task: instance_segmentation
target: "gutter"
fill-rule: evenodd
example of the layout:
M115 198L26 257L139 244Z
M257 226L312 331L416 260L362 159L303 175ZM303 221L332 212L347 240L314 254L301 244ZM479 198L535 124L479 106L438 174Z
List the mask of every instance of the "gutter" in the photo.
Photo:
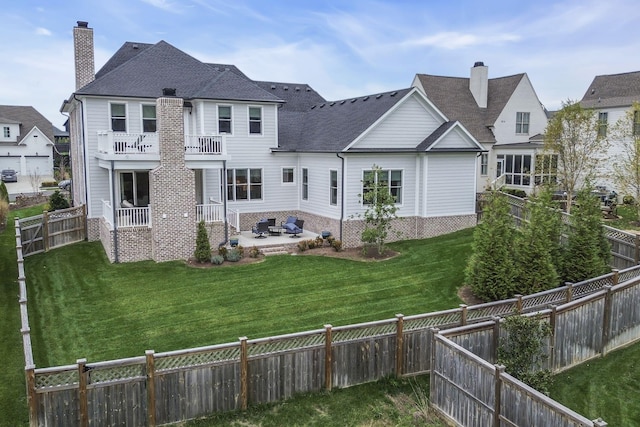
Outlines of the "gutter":
M221 170L222 177L221 175L222 189L223 208L224 214L224 240L218 244L218 248L225 246L229 239L228 227L227 206L227 185L226 178L227 174L226 165L226 160L223 160L223 167Z
M341 159L341 202L340 223L339 240L343 242L343 232L344 210L345 210L344 201L345 195L344 197L345 168L344 169L345 158L340 156L340 153L336 153L336 156Z

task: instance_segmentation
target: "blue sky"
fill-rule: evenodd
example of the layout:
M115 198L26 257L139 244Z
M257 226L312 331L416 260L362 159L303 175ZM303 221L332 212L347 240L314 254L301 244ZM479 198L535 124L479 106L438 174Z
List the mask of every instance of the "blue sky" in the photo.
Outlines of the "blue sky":
M376 1L354 0L301 1L215 0L54 0L42 1L20 0L4 3L0 15L0 56L4 59L0 69L0 104L33 106L60 128L66 118L57 111L62 103L74 90L72 28L78 20L87 21L94 30L97 71L125 41L152 43L164 40L203 61L235 64L252 79L309 84L327 99L340 99L410 86L415 73L467 77L474 62L481 61L488 65L490 79L526 71L543 105L556 110L564 99L581 99L595 75L640 71L640 39L637 35L640 10L637 0L486 1L468 0L410 0Z

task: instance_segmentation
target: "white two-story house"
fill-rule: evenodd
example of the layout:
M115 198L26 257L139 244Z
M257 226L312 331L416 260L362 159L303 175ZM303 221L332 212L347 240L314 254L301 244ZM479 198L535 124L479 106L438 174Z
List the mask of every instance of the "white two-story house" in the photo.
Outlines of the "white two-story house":
M412 86L419 88L449 119L460 121L483 147L485 151L478 157L477 182L477 192L483 191L488 187L505 185L510 188L520 189L530 193L536 185L547 180L552 175L548 161L543 162L543 135L547 125L547 113L537 96L533 87L526 73L488 79L488 67L478 61L471 69L469 78L449 77L424 74L416 74Z
M259 218L295 215L305 220L304 229L314 232L329 231L347 247L359 246L366 205L362 202L363 177L375 164L384 170L379 178L386 181L398 204L398 217L393 226L402 238L424 238L476 225L475 198L477 183L477 158L484 149L460 121L452 120L416 87L329 102L305 84L252 81L234 66L204 63L163 41L153 44L126 42L98 72L94 72L93 31L86 22L79 22L74 32L76 75L76 90L63 104L62 110L69 114L74 203L87 205L89 240L101 240L110 259L116 262L150 259L158 261L189 258L195 247L196 224L203 219L209 226L210 240L215 244L224 244L232 231L249 230Z

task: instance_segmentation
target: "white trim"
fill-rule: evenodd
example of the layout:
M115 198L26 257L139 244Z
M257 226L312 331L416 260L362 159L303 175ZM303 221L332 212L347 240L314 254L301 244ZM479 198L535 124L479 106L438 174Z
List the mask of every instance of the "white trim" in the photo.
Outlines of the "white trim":
M380 171L389 173L389 182L391 179L391 171L400 171L402 175L401 177L400 198L401 202L399 203L397 202L393 204L397 207L400 208L404 206L405 176L405 168L402 167L398 168L386 168L382 166L378 164L376 166L380 167ZM359 203L362 208L366 208L368 206L364 204L363 194L364 196L364 184L363 180L365 171L374 171L370 168L362 168L360 176L361 178L361 193L360 191L361 196L359 199ZM391 188L390 183L389 184L389 188ZM377 181L377 175L376 178Z
M294 166L282 166L280 170L280 181L281 185L288 186L296 185L296 167ZM284 173L285 169L291 169L292 173L292 181L290 182L286 182L282 179L284 179Z
M158 122L157 111L156 103L144 102L139 103L140 109L140 133L156 133L157 131L157 126ZM147 106L153 106L155 109L156 132L146 132L144 129L144 107Z
M216 130L218 135L221 135L224 133L220 131L220 120L219 111L220 107L230 107L230 131L227 133L226 131L224 134L229 135L234 135L234 109L232 104L219 103L221 104L216 104L215 108L216 120Z
M128 133L129 129L129 119L128 106L128 102L123 101L108 100L108 129L114 132L119 132ZM115 131L112 127L112 104L122 105L126 106L125 107L125 117L124 115L125 123L125 131Z
M338 169L329 169L329 199L328 197L329 202L329 206L338 206L338 202L339 196L338 192L340 187L339 175L338 174ZM332 177L331 179L332 172L335 172L336 176L336 203L332 203L332 198L331 200L332 192Z
M456 128L461 130L474 145L482 151L486 151L482 146L469 132L460 122L456 120L453 125L442 134L426 151L427 152L432 151L438 144L441 141L451 132Z
M264 122L265 124L264 115L264 111L263 106L259 105L253 105L249 104L247 107L247 128L248 136L252 137L253 136L262 136L264 133ZM260 109L260 133L251 133L251 124L250 109L255 108Z

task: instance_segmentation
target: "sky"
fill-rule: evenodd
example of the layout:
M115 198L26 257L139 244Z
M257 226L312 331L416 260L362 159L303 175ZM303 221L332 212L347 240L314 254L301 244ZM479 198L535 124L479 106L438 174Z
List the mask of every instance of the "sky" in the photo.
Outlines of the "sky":
M330 101L409 87L416 73L468 78L473 63L481 61L488 66L490 79L526 72L542 104L551 111L560 108L563 101L581 99L595 75L614 74L640 70L640 39L637 35L640 7L636 0L540 0L531 2L504 0L378 0L269 0L21 0L3 3L0 13L0 105L32 105L60 129L67 118L59 112L61 103L74 92L73 46L72 29L78 21L87 21L94 32L96 72L124 42L154 43L163 40L204 62L234 64L251 79L308 84Z

